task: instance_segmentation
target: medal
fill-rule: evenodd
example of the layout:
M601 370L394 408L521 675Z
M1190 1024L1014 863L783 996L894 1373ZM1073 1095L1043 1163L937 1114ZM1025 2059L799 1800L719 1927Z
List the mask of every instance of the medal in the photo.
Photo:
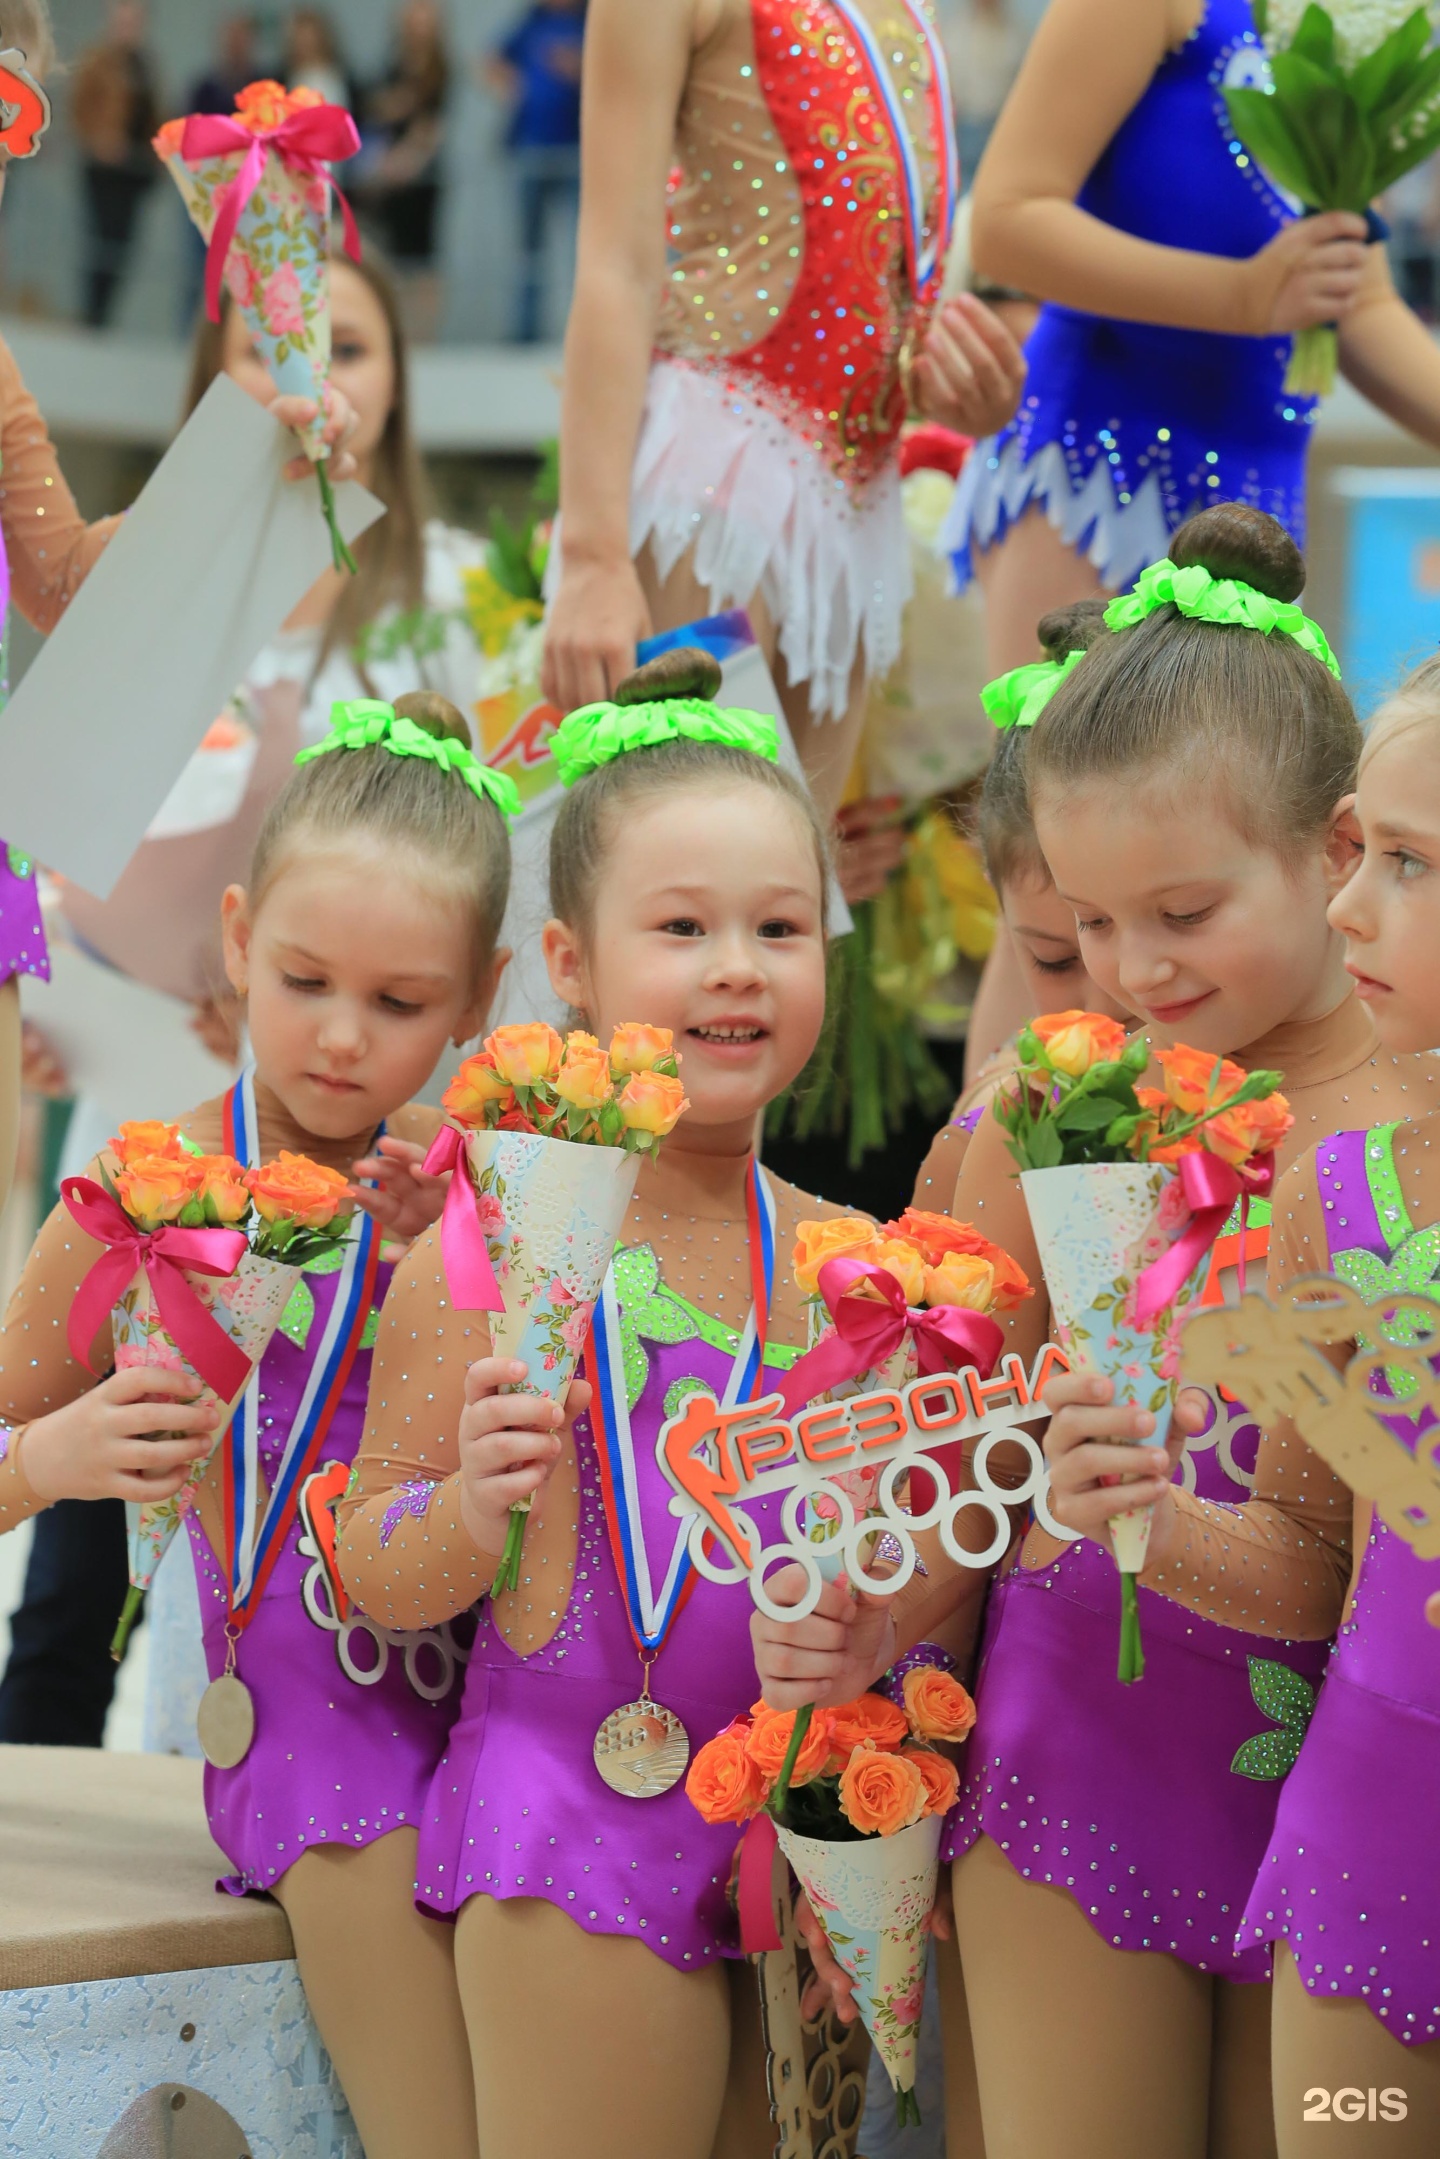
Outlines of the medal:
M656 1588L652 1580L640 1502L640 1486L624 1371L619 1309L613 1267L605 1279L585 1353L585 1369L594 1389L589 1419L598 1458L607 1531L643 1673L641 1696L616 1708L604 1719L595 1736L593 1754L597 1774L615 1792L642 1800L661 1796L677 1785L689 1762L690 1742L682 1720L650 1694L650 1671L696 1582L684 1526L675 1537L665 1575ZM775 1204L769 1184L758 1163L752 1162L747 1183L747 1224L753 1300L724 1392L725 1407L761 1392L775 1250Z
M603 1721L596 1734L593 1750L596 1769L609 1788L623 1795L642 1799L660 1796L672 1789L684 1773L691 1755L688 1735L678 1716L649 1695L650 1659L644 1661L644 1677L640 1699L620 1706Z
M252 1745L255 1729L255 1711L253 1698L247 1686L233 1671L228 1671L209 1685L201 1699L197 1714L197 1736L206 1761L219 1769L234 1769L244 1760Z

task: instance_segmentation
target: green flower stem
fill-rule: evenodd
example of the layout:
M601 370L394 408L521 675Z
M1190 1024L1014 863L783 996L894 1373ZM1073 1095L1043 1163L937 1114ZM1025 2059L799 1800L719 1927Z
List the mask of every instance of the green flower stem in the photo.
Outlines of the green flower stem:
M1140 1622L1137 1578L1133 1573L1123 1572L1120 1577L1122 1610L1119 1657L1117 1676L1120 1683L1132 1683L1141 1679L1144 1673L1144 1659Z
M777 1780L768 1803L769 1811L777 1821L782 1819L788 1797L791 1778L798 1755L811 1722L814 1704L806 1704L797 1712L791 1736Z
M896 2088L896 2127L921 2126L922 2118L915 2089L911 2088Z
M332 488L325 460L318 460L314 466L324 514L332 539L332 558L334 567L353 575L357 570L356 560L338 525Z
M491 1586L492 1594L507 1588L518 1590L520 1579L519 1572L529 1508L518 1503L510 1509L505 1545L500 1564Z
M130 1635L143 1607L145 1592L141 1587L130 1585L125 1602L110 1647L110 1654L115 1663L120 1663L124 1656Z
M1284 390L1291 395L1325 397L1334 391L1338 361L1338 343L1335 327L1328 325L1316 325L1301 331L1295 335L1290 359L1284 381Z

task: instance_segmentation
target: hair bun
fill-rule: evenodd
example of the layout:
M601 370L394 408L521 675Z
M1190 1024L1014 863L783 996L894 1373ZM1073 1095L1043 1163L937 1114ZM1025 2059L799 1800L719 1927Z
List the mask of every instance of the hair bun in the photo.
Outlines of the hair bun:
M707 649L694 646L680 646L660 653L625 677L616 687L612 698L615 705L625 706L679 699L713 700L718 694L721 684L721 665Z
M471 730L462 713L451 701L435 691L419 690L404 695L394 701L393 710L398 718L406 718L437 740L456 740L468 748L473 746Z
M1082 599L1054 609L1041 618L1037 626L1037 638L1048 659L1058 661L1072 653L1088 651L1105 626L1106 598Z
M1178 567L1201 566L1217 579L1234 579L1248 584L1275 601L1296 602L1304 588L1306 579L1305 557L1278 520L1243 503L1216 503L1188 519L1172 537L1168 558Z

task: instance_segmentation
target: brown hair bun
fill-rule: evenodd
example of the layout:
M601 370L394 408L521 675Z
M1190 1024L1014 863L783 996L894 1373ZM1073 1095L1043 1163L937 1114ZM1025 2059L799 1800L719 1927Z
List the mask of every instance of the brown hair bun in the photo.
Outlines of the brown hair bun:
M394 701L393 708L397 717L406 718L438 740L457 740L469 747L473 746L471 730L460 710L448 699L433 690L418 690L403 695Z
M624 678L614 690L613 703L623 706L687 698L714 700L721 686L721 665L710 652L702 648L681 646L660 653Z
M1083 599L1054 609L1041 618L1037 626L1037 639L1049 660L1058 661L1075 652L1087 651L1105 626L1106 598Z
M1276 519L1247 505L1230 501L1206 509L1188 519L1174 534L1168 554L1177 567L1202 566L1216 579L1227 578L1246 582L1277 602L1297 601L1306 582L1305 562L1298 546Z

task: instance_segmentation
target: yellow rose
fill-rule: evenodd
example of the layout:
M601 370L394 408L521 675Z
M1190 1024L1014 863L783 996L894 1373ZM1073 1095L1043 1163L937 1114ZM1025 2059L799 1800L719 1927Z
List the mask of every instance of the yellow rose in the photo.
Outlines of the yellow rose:
M1094 1064L1118 1061L1126 1046L1126 1031L1120 1023L1105 1016L1074 1009L1060 1013L1042 1016L1031 1021L1031 1029L1044 1046L1053 1069L1075 1078L1083 1076Z
M818 1275L821 1267L835 1258L855 1258L871 1264L877 1264L881 1240L875 1224L865 1216L839 1216L823 1220L805 1220L797 1224L792 1266L795 1281L806 1295L818 1294Z
M200 1175L196 1159L184 1155L168 1156L136 1156L115 1178L116 1190L124 1210L142 1230L152 1230L164 1224L176 1222L200 1186Z
M879 1243L875 1262L898 1281L904 1294L907 1306L916 1307L924 1300L927 1269L923 1256L913 1244L899 1238L886 1238Z
M560 1067L562 1048L561 1039L554 1029L544 1022L532 1022L499 1027L487 1038L485 1046L501 1079L515 1086L530 1088L556 1075Z
M623 1075L650 1071L659 1063L673 1055L673 1034L671 1030L638 1023L625 1023L615 1027L609 1051L609 1061L613 1072Z
M938 1266L925 1270L925 1297L928 1304L934 1306L958 1306L987 1313L994 1302L995 1270L989 1262L974 1255L948 1252Z
M689 1106L681 1080L676 1076L645 1070L632 1074L618 1098L622 1119L628 1129L644 1132L663 1138L673 1129L680 1116Z
M585 1110L596 1109L609 1100L613 1092L609 1060L593 1039L573 1033L568 1039L563 1060L554 1081L555 1091L562 1100L573 1107Z
M244 1183L244 1174L239 1162L227 1155L209 1155L195 1158L195 1169L199 1174L199 1195L204 1205L207 1223L230 1227L242 1222L250 1211L251 1199Z

